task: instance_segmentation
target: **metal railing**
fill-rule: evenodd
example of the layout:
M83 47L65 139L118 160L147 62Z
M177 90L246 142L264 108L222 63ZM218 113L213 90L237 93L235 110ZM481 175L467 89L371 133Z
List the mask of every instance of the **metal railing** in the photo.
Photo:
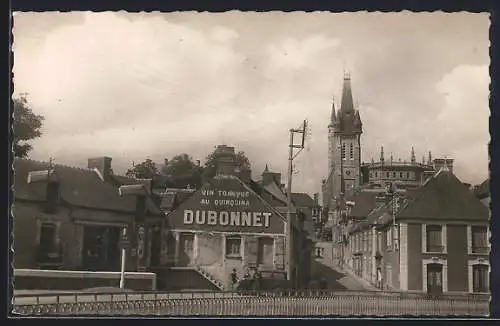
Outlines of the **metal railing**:
M363 292L345 291L341 292L319 291L297 291L252 292L162 292L88 293L55 293L32 295L14 295L13 312L23 315L149 315L176 316L303 316L343 316L347 315L370 316L487 316L489 312L489 296L468 294L446 294L435 296L420 293L404 292Z

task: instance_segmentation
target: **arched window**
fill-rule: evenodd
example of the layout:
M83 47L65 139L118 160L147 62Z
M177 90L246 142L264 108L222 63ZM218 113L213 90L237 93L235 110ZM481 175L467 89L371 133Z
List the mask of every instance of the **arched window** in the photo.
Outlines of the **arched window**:
M344 142L342 145L341 156L341 158L344 159L346 158L346 145Z
M354 144L350 143L350 159L353 159L354 158L353 145Z

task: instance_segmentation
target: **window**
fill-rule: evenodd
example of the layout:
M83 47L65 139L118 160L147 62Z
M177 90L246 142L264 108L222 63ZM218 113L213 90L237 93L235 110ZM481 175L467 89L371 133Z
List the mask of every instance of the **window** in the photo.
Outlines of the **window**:
M341 156L341 158L344 159L346 158L346 145L344 142L342 145Z
M476 292L485 293L489 292L489 283L488 285L489 277L489 269L488 265L482 264L476 264L478 265L473 265L473 292L478 293Z
M401 171L399 175L400 175L400 178L403 178L403 173Z
M406 178L409 178L410 177L410 173L408 172L406 172Z
M55 224L51 223L42 223L40 230L39 255L39 262L48 262L59 257L59 252L57 244L57 228Z
M241 237L237 236L232 236L227 238L226 239L226 256L229 257L236 258L240 258L241 256Z
M393 172L393 178L397 177L396 176L396 172Z
M487 254L488 252L487 227L481 226L473 226L471 227L472 243L472 253L479 254Z
M389 178L390 178L390 173L388 172L386 172L386 177Z
M375 178L379 177L378 176L378 172L375 172Z
M444 250L442 234L443 229L442 226L438 225L427 225L426 228L426 252L443 252Z
M370 251L372 251L372 246L373 248L372 244L373 236L371 232L369 230L368 235L368 251L372 252Z
M354 158L353 153L354 155L353 150L353 145L354 144L350 143L350 159L353 159Z
M392 244L392 228L389 228L386 232L386 242L387 250L391 250Z

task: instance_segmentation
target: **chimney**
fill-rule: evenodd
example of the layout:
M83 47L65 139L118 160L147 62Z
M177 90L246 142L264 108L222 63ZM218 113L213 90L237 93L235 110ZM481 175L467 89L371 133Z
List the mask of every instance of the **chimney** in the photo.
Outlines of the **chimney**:
M215 150L217 163L217 175L237 175L236 167L235 156L235 151L234 147L230 147L225 145L218 145Z
M112 159L113 158L104 156L104 157L89 158L88 161L88 168L91 169L97 169L105 181L112 174L111 163Z

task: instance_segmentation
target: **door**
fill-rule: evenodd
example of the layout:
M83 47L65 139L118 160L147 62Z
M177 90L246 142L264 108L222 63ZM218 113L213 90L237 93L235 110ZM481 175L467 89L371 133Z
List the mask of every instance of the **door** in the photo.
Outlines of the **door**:
M258 239L258 248L257 261L258 265L265 267L272 268L273 264L274 239L269 237L262 237Z
M180 238L179 266L189 266L193 264L194 262L194 249L193 245L194 243L194 234L192 233L182 233L179 238Z
M427 267L427 292L433 294L439 294L443 292L442 283L443 279L442 270L442 265L440 264L428 264Z

